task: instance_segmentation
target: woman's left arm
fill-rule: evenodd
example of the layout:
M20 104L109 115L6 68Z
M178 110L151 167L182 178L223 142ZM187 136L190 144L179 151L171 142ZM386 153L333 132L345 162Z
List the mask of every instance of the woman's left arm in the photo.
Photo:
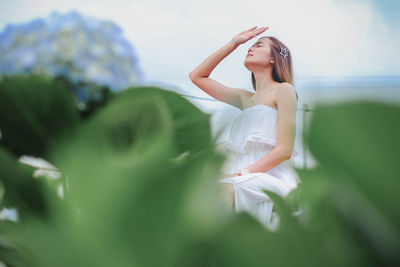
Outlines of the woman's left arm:
M277 88L276 100L276 104L278 108L278 123L277 146L270 151L269 153L253 164L245 168L251 173L258 172L265 172L271 169L283 161L290 159L293 151L296 132L296 121L297 101L295 89L290 83L284 83Z

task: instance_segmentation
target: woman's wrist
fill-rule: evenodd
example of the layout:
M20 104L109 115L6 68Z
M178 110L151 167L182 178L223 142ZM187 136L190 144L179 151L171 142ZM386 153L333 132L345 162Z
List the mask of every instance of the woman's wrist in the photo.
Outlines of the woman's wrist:
M236 41L232 39L229 43L235 50L240 44Z
M246 175L250 173L246 168L243 168L243 169L236 171L237 176L239 176Z

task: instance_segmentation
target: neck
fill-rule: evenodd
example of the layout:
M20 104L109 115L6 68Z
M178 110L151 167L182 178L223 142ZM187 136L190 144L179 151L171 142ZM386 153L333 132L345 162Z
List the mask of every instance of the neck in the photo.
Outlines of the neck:
M271 87L276 85L277 83L272 77L272 70L269 66L267 69L253 71L256 81L256 92L260 92L268 91Z

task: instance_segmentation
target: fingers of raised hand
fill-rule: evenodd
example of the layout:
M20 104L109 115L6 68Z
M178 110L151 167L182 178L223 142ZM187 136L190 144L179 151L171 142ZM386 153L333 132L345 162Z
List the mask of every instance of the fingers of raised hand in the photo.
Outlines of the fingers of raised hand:
M254 37L260 34L268 29L268 27L261 27L257 29L256 29L257 27L258 26L251 28L248 30L247 30L251 35L251 37Z
M257 28L257 26L255 26L249 29L247 30L249 31L253 30Z
M257 35L267 30L269 28L267 27L261 27L257 29L255 29L253 30L254 34L258 34Z
M262 27L258 29L260 32L260 33L265 31L270 28L268 27Z

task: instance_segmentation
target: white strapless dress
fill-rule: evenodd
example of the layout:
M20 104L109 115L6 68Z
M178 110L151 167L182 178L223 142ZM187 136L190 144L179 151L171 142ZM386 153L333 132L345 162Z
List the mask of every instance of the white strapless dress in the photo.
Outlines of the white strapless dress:
M276 166L264 173L251 173L247 175L224 178L217 181L220 183L226 183L233 184L235 193L235 211L238 212L246 211L254 217L259 220L261 224L270 229L276 227L277 221L271 220L273 214L276 219L277 215L272 213L273 204L271 200L263 190L271 191L282 197L286 197L293 189L297 188L300 179L292 164L293 158L297 156L298 152L294 151L291 158L282 162ZM231 164L229 174L233 174L236 171L251 165L270 152L277 144L278 122L278 111L274 108L270 106L262 104L258 104L242 111L234 120L231 127L229 137L227 142L223 144L225 150L234 155L234 159Z

